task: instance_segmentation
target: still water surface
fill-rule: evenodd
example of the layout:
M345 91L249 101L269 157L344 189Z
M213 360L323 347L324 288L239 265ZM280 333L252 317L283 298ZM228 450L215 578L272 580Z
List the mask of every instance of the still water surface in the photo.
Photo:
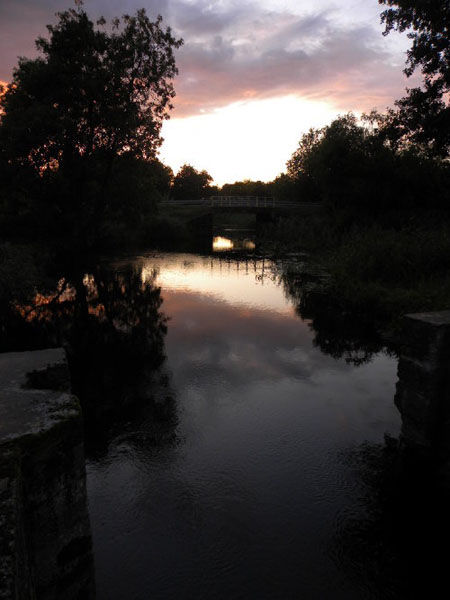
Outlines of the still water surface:
M393 403L397 360L380 352L369 363L357 366L324 354L313 342L314 335L309 322L301 319L276 276L274 265L262 260L229 261L222 257L205 257L189 254L157 254L132 259L145 280L156 269L163 302L161 309L169 319L165 347L166 394L173 396L176 416L169 425L162 423L163 435L155 434L154 415L128 421L112 435L106 448L90 456L88 464L88 491L95 552L97 593L100 599L275 599L294 598L341 599L386 598L347 552L349 529L366 515L362 485L351 457L360 448L383 443L384 433L398 435L399 417ZM119 271L126 261L115 266Z

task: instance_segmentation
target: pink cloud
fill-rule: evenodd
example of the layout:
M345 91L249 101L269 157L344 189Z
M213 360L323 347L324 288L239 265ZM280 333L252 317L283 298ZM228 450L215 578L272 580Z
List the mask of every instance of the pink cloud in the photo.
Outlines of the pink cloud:
M324 15L304 19L281 13L272 15L258 22L259 28L246 38L230 36L210 36L201 41L188 42L179 52L178 62L180 70L177 88L176 116L183 116L209 110L237 101L250 98L254 99L294 94L307 98L330 102L341 110L367 110L375 106L380 108L392 103L393 99L402 95L405 84L401 69L382 46L383 40L376 29L335 27Z
M376 22L358 26L343 25L337 17L337 10L311 9L311 13L300 16L286 10L267 10L262 2L229 0L225 2L212 3L206 0L154 0L149 11L152 16L160 12L177 33L185 39L185 44L178 52L177 57L180 73L175 83L177 94L174 116L183 117L209 111L240 100L266 98L294 94L310 99L329 102L339 110L368 110L374 106L382 108L404 93L405 82L401 65L404 57L391 54ZM40 34L45 34L45 24L54 20L54 12L68 6L56 0L4 0L0 7L0 79L9 79L18 55L35 56L34 39ZM92 0L86 7L94 19L102 13L108 18L127 11L132 12L142 5L142 0Z

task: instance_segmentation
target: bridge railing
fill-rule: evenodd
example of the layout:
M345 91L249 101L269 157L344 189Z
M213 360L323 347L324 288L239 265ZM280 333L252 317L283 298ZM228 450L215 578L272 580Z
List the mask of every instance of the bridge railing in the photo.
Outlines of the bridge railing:
M274 197L239 196L213 196L208 199L206 199L211 207L240 207L265 208L274 207L276 202Z
M169 206L167 207L174 206L209 206L209 198L202 198L198 199L182 199L184 200L173 199L165 200L160 202L160 206Z
M212 196L207 198L178 200L172 199L161 202L160 206L171 207L182 207L184 206L218 208L254 208L281 209L310 208L308 209L320 208L321 203L302 203L297 201L281 200L271 197L243 196Z

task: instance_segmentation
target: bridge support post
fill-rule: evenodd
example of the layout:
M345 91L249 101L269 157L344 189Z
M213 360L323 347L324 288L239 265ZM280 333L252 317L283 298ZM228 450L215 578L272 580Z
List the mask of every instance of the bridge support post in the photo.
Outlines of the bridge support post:
M208 250L211 248L213 233L213 224L214 220L212 211L191 219L187 224L196 244L204 250Z

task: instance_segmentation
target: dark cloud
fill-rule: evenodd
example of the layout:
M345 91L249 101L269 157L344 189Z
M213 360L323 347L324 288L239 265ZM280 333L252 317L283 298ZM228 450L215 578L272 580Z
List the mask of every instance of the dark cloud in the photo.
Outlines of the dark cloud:
M12 71L17 62L19 56L32 57L36 55L35 43L36 37L47 34L46 25L56 22L56 13L75 6L74 0L0 0L0 79L8 81L11 77ZM85 0L84 4L86 9L94 20L103 15L108 19L128 12L132 12L146 4L148 14L154 17L158 14L168 14L168 8L169 0L122 0Z
M390 56L383 50L379 32L373 27L344 27L333 24L331 17L322 12L312 16L300 17L285 13L261 13L257 17L247 14L248 20L214 36L205 31L202 39L187 40L179 55L180 76L177 87L179 99L177 111L179 115L210 109L239 100L293 94L331 102L341 109L367 109L375 105L384 106L400 93L403 86L401 71L398 66L390 64Z
M237 26L244 19L248 19L250 7L243 2L235 2L231 0L227 2L216 2L212 3L208 0L199 0L196 2L189 2L174 0L169 5L168 15L171 21L180 33L186 37L200 36L200 37L216 35L221 32L232 29Z
M167 0L86 0L85 7L92 16L103 14L107 17L133 11L144 4L152 17L160 13L186 41L178 53L179 76L177 83L176 116L187 116L249 98L265 98L289 94L332 102L339 110L368 109L375 105L383 107L401 94L404 84L400 68L388 53L376 22L363 27L342 24L333 10L312 9L310 13L299 16L281 8L277 11L265 9L263 2L257 4L251 1ZM54 0L0 0L0 79L9 79L18 55L32 56L34 52L34 39L45 31L45 24L54 20L54 13L67 7L71 3Z

